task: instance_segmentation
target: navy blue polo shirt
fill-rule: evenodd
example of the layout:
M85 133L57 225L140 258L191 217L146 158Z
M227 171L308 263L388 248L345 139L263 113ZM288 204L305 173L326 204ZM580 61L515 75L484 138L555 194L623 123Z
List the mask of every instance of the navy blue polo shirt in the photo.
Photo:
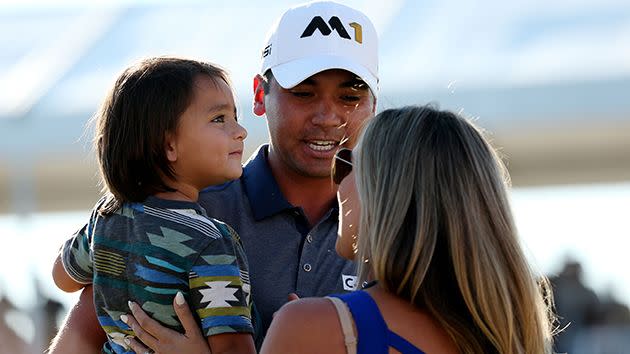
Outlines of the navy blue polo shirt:
M210 216L224 222L233 227L240 236L249 263L253 301L262 318L263 336L269 326L274 312L287 302L287 295L292 292L296 293L301 297L323 296L353 290L356 272L354 263L338 256L335 250L338 224L338 206L335 204L318 223L309 229L307 220L300 206L291 205L282 194L268 164L268 145L262 145L246 164L241 178L219 186L209 187L200 193L199 202Z

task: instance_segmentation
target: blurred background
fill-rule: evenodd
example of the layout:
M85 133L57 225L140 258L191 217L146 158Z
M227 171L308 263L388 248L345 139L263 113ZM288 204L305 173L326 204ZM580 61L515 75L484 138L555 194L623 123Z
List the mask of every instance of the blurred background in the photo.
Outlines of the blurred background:
M517 1L419 0L371 1L340 1L363 11L373 20L380 36L380 85L379 110L404 104L436 102L442 107L469 115L484 127L504 157L512 177L511 199L522 242L535 268L552 279L563 333L559 335L556 350L573 353L630 353L630 216L630 3L626 0ZM49 274L60 243L85 222L99 194L98 180L90 141L92 132L87 122L117 75L126 67L142 57L158 55L188 56L218 63L230 70L236 88L243 125L249 130L245 156L268 138L264 119L251 115L251 89L267 28L284 10L298 1L251 2L242 0L220 1L40 1L0 1L0 353L41 353L78 294L65 294L56 289Z

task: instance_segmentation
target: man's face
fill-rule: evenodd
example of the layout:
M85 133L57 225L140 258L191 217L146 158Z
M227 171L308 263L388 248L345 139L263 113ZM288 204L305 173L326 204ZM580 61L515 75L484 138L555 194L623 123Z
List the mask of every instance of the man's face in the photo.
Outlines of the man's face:
M335 69L321 72L310 77L291 89L283 89L275 80L271 80L268 91L264 96L264 111L267 117L271 144L270 158L275 165L303 176L325 178L330 176L332 158L339 146L354 147L360 129L364 121L374 115L375 107L374 97L366 84L348 71Z

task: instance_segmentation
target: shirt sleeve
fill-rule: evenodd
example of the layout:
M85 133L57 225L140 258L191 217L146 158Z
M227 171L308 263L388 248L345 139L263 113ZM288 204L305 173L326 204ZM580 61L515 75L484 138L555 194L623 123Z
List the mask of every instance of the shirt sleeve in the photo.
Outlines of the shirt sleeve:
M191 305L201 320L201 327L205 337L224 333L254 333L251 318L251 294L247 264L244 260L244 254L239 242L232 237L233 230L226 225L214 222L220 232L221 237L211 240L208 245L201 253L191 270L189 281Z
M81 228L70 238L63 244L60 252L63 267L68 275L77 282L83 284L91 284L93 277L92 249L90 248L92 237L91 232L97 211L94 210L89 222Z

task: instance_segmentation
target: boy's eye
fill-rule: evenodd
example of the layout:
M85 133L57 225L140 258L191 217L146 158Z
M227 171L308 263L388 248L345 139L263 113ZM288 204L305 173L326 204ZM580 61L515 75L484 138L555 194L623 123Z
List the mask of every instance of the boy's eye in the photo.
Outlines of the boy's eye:
M225 116L223 115L216 117L211 120L211 122L216 123L224 123L225 121Z

